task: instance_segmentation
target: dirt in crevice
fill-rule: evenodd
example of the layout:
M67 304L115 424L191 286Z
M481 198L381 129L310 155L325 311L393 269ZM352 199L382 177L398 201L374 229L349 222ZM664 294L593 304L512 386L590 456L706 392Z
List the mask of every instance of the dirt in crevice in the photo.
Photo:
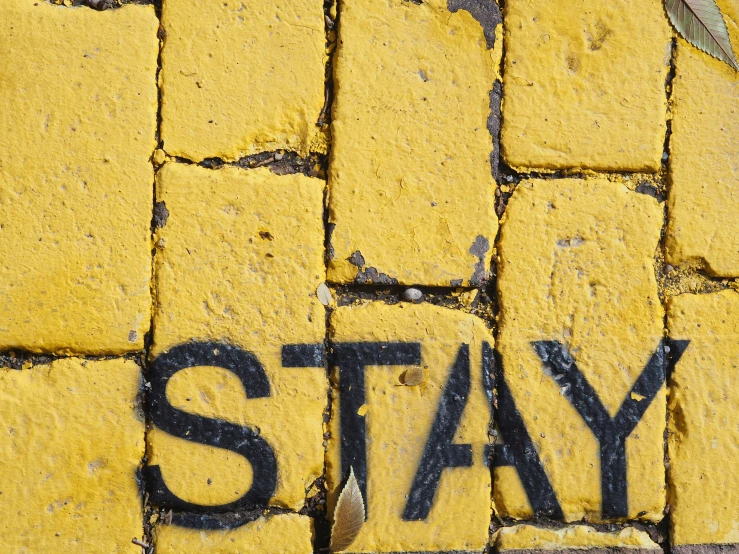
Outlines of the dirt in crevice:
M99 11L103 11L111 9L116 9L128 5L154 5L158 12L160 12L162 0L47 0L47 3L67 7L87 7Z
M673 37L671 46L670 61L670 67L665 84L667 111L665 115L666 123L666 129L663 149L661 173L663 186L662 196L666 198L669 187L669 145L672 132L670 116L671 104L671 95L672 89L671 84L675 74L675 59L676 41ZM663 452L665 495L665 516L661 523L666 531L661 540L655 540L662 548L666 554L670 553L669 534L670 514L669 505L669 478L668 473L670 465L668 445L669 421L670 416L669 407L669 377L665 375L667 394L665 398L665 428L663 434ZM667 202L663 202L663 222L659 245L655 258L655 276L658 281L658 295L663 307L663 328L668 334L668 325L666 299L664 292L664 281L660 279L665 270L664 261L666 254L666 230L668 222L668 209ZM668 372L668 366L664 370Z
M139 467L138 477L142 500L143 516L142 524L143 532L140 542L142 554L152 554L155 548L154 541L154 528L161 515L149 501L150 495L149 485L144 478L144 468L148 465L149 455L149 433L153 426L151 415L150 383L151 379L150 355L155 326L155 317L157 302L156 279L156 258L157 250L154 246L151 251L151 265L150 286L151 304L150 323L149 330L144 338L144 350L140 357L140 364L142 375L142 386L140 390L138 402L145 421L144 436L144 451ZM157 59L157 66L155 81L157 85L157 120L155 134L157 149L161 149L163 145L161 140L162 106L162 92L159 86L159 76L162 66L162 50L164 43L165 35L161 22L161 1L155 4L156 15L160 22L158 33L159 49ZM150 225L150 236L153 245L155 241L157 230L166 225L169 213L164 202L158 200L157 195L156 174L159 168L152 155L151 161L154 174L154 178L152 182L152 217Z
M336 285L328 284L338 307L349 306L357 306L371 302L382 302L388 305L394 305L409 301L404 298L406 291L411 288L421 291L422 298L411 303L419 303L424 302L437 306L461 311L481 318L488 328L492 329L494 322L494 300L489 296L490 288L489 283L485 288L462 287L439 287L394 285L390 286L364 285L351 284L347 285Z
M316 554L329 551L331 529L330 516L327 512L327 480L328 442L330 438L329 424L333 408L333 393L330 381L330 368L328 360L330 349L330 322L332 307L326 306L325 321L326 332L324 336L325 370L327 388L326 395L326 406L323 416L323 433L324 463L321 477L313 483L315 494L308 499L302 513L313 517L314 525L313 548ZM325 44L327 58L325 68L325 86L324 103L316 123L328 136L328 151L316 160L322 177L327 180L331 153L330 122L331 124L335 89L334 82L334 59L336 54L337 38L340 22L340 9L339 0L324 0ZM324 189L323 217L324 233L324 270L333 256L331 245L331 235L333 227L329 220L329 197L328 182Z
M267 168L277 175L299 174L325 180L328 163L326 154L318 153L311 153L304 158L291 151L282 149L274 151L262 152L244 157L232 162L216 157L206 158L199 162L180 156L170 156L169 159L174 162L189 165L196 165L203 168L217 170L227 166L245 169Z

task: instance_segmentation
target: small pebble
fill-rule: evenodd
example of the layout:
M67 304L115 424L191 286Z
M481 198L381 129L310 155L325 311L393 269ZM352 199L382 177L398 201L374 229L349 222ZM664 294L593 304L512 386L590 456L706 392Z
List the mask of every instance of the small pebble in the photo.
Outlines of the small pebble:
M158 165L162 165L166 160L166 155L163 149L158 149L154 151L153 160L154 164Z
M409 288L404 291L403 295L403 299L410 302L420 302L423 298L423 293L419 290L415 288Z

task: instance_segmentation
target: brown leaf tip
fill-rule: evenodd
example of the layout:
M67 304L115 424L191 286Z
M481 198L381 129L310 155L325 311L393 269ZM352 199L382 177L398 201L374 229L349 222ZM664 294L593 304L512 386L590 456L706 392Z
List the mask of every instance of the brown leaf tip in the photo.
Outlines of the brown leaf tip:
M350 466L350 475L339 496L334 512L334 521L331 534L330 552L338 552L346 550L356 539L365 521L365 507L360 489L352 468Z

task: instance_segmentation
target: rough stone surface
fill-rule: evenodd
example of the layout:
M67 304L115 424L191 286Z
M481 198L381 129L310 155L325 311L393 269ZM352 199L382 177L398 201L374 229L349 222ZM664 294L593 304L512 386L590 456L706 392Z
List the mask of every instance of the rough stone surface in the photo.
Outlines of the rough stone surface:
M180 0L163 0L162 20L165 36L162 58L161 88L162 92L162 136L166 153L199 161L212 156L232 160L247 155L284 148L306 155L309 151L322 148L317 124L324 102L324 17L322 0L260 0L247 3Z
M485 344L492 349L494 339L482 322L473 316L427 304L399 304L392 306L376 303L338 308L331 317L333 403L327 459L327 474L330 514L339 491L350 469L342 466L339 436L351 441L364 425L366 444L366 492L367 520L356 541L346 552L463 551L481 551L486 544L491 515L490 474L487 464L488 426L491 415L482 373L493 368L482 361ZM364 389L364 399L354 412L355 396L345 398L341 391L341 378L345 379L345 388L356 378L341 351L341 345L358 341L415 343L421 364L425 378L418 386L403 386L403 377L411 365L368 366L357 387ZM423 488L429 487L431 503L427 514L411 513L408 507L424 452L431 442L429 436L435 421L446 421L446 438L458 449L470 449L469 463L443 469L434 494L432 478L425 482ZM450 379L461 384L469 367L469 389L450 387ZM468 344L469 364L458 366L460 351L465 351ZM398 354L394 346L380 347L380 356ZM462 410L457 427L449 417L456 410ZM361 469L357 461L349 462L361 482ZM344 407L347 425L340 424L342 403ZM448 395L444 411L440 407L443 395ZM440 456L438 445L429 451ZM353 384L346 394L357 390ZM440 411L446 416L438 420Z
M670 416L668 442L670 461L669 471L672 543L681 547L680 554L704 554L700 545L707 543L739 543L739 493L736 488L735 476L739 470L739 427L737 423L736 406L739 401L739 381L736 369L739 364L739 294L735 291L727 291L702 295L684 294L673 298L668 304L668 328L672 338L690 340L684 355L676 365L670 384ZM721 545L707 545L706 553L724 550ZM725 548L736 552L736 545Z
M124 360L85 361L68 357L45 365L28 366L21 370L0 369L0 396L2 400L2 434L0 438L0 548L3 552L131 552L131 538L143 536L142 505L137 482L137 470L144 453L144 423L137 413L137 397L141 383L139 367L133 362Z
M155 239L158 249L155 257L157 302L153 348L155 355L187 340L225 340L252 349L265 349L278 352L283 343L313 343L322 341L325 334L324 309L317 297L317 288L324 282L322 209L324 181L299 175L278 176L265 169L245 170L229 167L216 171L190 165L168 164L157 173L157 199L166 204L169 215L165 226L157 230Z
M532 474L539 492L548 478L560 509L548 511L550 516L571 521L587 518L592 521L633 518L661 521L665 499L663 435L665 426L665 392L662 374L657 381L652 402L641 389L632 389L653 354L661 350L663 312L657 293L653 261L660 237L662 209L654 198L630 191L621 183L598 180L527 180L518 185L509 203L502 226L499 248L500 261L498 283L500 314L499 347L508 394L498 382L498 395L512 397L525 425L531 444L526 444L523 430L514 429L511 411L499 412L499 424L507 422L509 431L500 428L499 435L508 448L537 454L543 473ZM597 397L589 405L602 405L597 417L614 418L623 404L638 411L642 401L646 412L625 441L626 471L626 513L615 517L603 501L601 490L601 462L599 441L571 399L581 387L575 379L580 373ZM522 474L508 463L495 470L495 502L500 515L528 519L537 510L522 486ZM543 354L555 348L534 341L557 341L573 357L564 371ZM607 483L614 483L618 475L607 473Z
M157 198L165 202L169 213L166 225L157 231L156 280L157 299L152 355L154 359L182 344L211 344L211 351L225 351L221 344L233 345L253 354L264 369L269 385L268 397L249 398L236 373L221 367L192 367L173 375L166 390L168 400L174 407L200 416L259 428L259 435L271 446L277 459L278 483L271 504L299 510L303 504L307 490L323 470L322 414L327 402L328 385L324 367L283 368L283 344L322 345L325 334L324 308L316 296L317 287L324 281L322 212L323 182L300 175L276 176L266 169L243 170L230 167L211 171L191 165L168 164L157 173ZM151 465L159 465L170 490L179 498L195 504L220 505L238 500L251 487L252 467L242 456L227 449L198 444L156 429L150 433Z
M727 65L701 52L679 39L676 57L676 74L673 83L673 104L672 135L670 141L670 163L669 222L667 230L667 258L670 263L677 264L693 260L703 262L709 274L739 277L739 173L736 160L739 155L739 145L736 139L739 134L739 74ZM739 3L727 1L718 1L725 18L729 22L739 21ZM733 45L739 44L739 31L735 23L728 25Z
M693 544L689 545L675 545L671 547L671 552L678 554L733 554L739 551L739 544Z
M310 554L329 551L338 497L353 471L367 511L356 541L340 550L355 554L739 554L739 433L737 368L739 364L739 146L739 76L678 37L666 18L663 0L0 0L0 553ZM739 0L716 0L735 46L739 45Z
M341 21L335 65L335 101L333 110L329 218L334 227L331 236L333 255L329 263L329 279L334 282L449 286L454 279L478 287L488 276L492 250L470 251L479 238L492 242L498 228L493 205L495 183L491 174L490 159L493 143L486 126L500 49L489 51L482 26L463 8L451 13L444 2L437 0L426 2L354 0L341 3ZM360 266L352 261L355 251L365 260Z
M169 525L161 525L157 527L155 543L157 554L181 554L187 552L207 554L231 554L235 552L252 552L262 554L312 554L313 550L311 542L313 527L311 518L294 514L284 514L260 518L243 526L232 529L204 532L197 529L190 529Z
M544 528L531 525L517 525L502 528L494 536L493 543L498 553L510 554L535 551L539 553L580 553L587 552L591 554L655 554L655 551L661 551L660 546L651 540L647 533L631 527L624 528L619 531L605 532L583 525L575 525L557 529Z
M506 50L503 87L503 121L501 139L503 159L513 167L546 169L577 168L628 171L657 171L660 166L666 127L666 98L665 85L670 59L670 30L661 0L616 0L608 2L592 2L588 0L511 0L505 3Z
M100 14L88 8L68 9L26 0L10 0L0 3L0 74L0 214L0 351L10 348L61 353L114 354L141 349L150 321L151 242L150 235L153 172L149 160L155 145L157 98L155 74L158 48L156 33L158 23L152 6L129 6Z

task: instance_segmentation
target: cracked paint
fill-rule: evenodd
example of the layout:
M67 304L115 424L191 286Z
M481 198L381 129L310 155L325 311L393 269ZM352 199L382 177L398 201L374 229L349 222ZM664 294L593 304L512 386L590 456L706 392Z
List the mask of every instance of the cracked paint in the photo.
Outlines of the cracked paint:
M336 97L333 110L331 161L329 165L329 223L334 226L330 234L332 254L329 263L329 281L349 284L357 278L356 268L347 259L358 249L379 275L383 272L400 284L447 286L452 279L463 279L467 285L480 259L467 253L476 236L494 237L497 231L490 160L493 142L486 125L491 112L490 93L496 74L501 44L489 51L484 28L459 3L452 14L445 3L437 0L416 4L399 0L380 2L361 0L342 3L335 68ZM485 255L484 267L489 267L492 251ZM367 17L383 24L367 25ZM362 278L363 282L373 282L373 274Z

